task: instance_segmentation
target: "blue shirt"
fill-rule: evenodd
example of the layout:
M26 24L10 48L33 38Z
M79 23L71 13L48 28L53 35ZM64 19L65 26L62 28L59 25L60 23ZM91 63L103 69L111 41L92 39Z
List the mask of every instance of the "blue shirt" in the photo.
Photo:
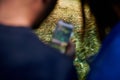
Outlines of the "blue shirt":
M60 53L56 50L42 43L39 39L32 31L32 30L27 28L21 27L10 26L0 25L0 80L74 80L72 79L77 80L77 75L75 69L75 68L73 65L73 60L68 57Z
M102 46L98 54L94 60L90 65L91 70L90 71L87 77L87 80L120 80L120 21L113 29L103 42Z

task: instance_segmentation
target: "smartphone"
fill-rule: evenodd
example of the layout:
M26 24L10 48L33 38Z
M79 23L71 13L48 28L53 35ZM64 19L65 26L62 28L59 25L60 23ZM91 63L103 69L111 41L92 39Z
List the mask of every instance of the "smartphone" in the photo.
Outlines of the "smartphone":
M67 46L69 41L70 41L71 36L73 32L74 26L73 25L62 20L59 20L54 31L52 38L52 44L53 42L56 46L61 47L66 47ZM64 52L63 50L62 52Z

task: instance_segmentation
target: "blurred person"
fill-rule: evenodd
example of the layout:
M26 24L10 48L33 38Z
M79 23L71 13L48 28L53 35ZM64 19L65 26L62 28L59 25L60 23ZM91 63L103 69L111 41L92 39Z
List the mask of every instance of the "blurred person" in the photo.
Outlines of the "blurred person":
M120 0L82 0L82 6L87 5L90 7L91 12L94 16L96 21L97 26L99 35L99 38L101 42L101 48L98 54L96 56L95 55L93 60L90 64L90 71L88 75L86 80L120 80ZM85 21L85 15L83 14L84 20L82 21ZM85 13L84 11L83 11L82 9L83 13ZM85 26L84 24L84 28L85 30Z
M57 0L0 0L0 80L77 80L77 75L75 69L75 68L73 65L73 60L72 58L60 53L56 50L48 46L41 42L37 36L33 33L32 29L36 29L40 27L39 26L43 21L50 13L54 8L54 7L57 2Z

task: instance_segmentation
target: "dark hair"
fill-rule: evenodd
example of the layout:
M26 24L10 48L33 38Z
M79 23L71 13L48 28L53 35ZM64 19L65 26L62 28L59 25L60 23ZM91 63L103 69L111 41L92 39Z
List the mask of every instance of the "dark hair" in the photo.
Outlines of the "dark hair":
M119 21L119 19L115 12L113 8L114 5L119 5L120 4L120 0L81 0L82 4L82 9L84 9L84 5L88 4L87 5L90 7L91 12L95 17L98 30L100 41L104 41L103 40L106 36L107 35L106 30L106 29L110 28L108 29L112 29L115 24ZM85 21L84 18L85 20L85 16L84 13L85 14L84 10L82 10L83 13L83 19L84 17L83 21ZM86 25L85 27L85 22L83 22L84 24L83 28L85 29Z
M48 16L52 11L57 3L57 0L50 0L48 5L47 5L45 10L42 16L43 17L39 16L38 17L32 27L34 29L38 29L40 25ZM44 1L45 1L46 0L44 0Z

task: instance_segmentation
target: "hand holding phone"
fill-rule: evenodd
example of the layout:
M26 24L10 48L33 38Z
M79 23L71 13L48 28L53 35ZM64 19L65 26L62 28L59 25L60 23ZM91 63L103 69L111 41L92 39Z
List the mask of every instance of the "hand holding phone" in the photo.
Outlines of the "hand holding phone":
M52 40L52 44L53 42L58 49L58 47L61 48L61 52L63 52L64 54L65 50L64 48L67 47L68 44L70 40L71 36L73 32L73 28L74 28L72 24L64 22L65 21L59 20L56 26L56 28L53 34ZM64 50L63 51L63 49L64 49Z

